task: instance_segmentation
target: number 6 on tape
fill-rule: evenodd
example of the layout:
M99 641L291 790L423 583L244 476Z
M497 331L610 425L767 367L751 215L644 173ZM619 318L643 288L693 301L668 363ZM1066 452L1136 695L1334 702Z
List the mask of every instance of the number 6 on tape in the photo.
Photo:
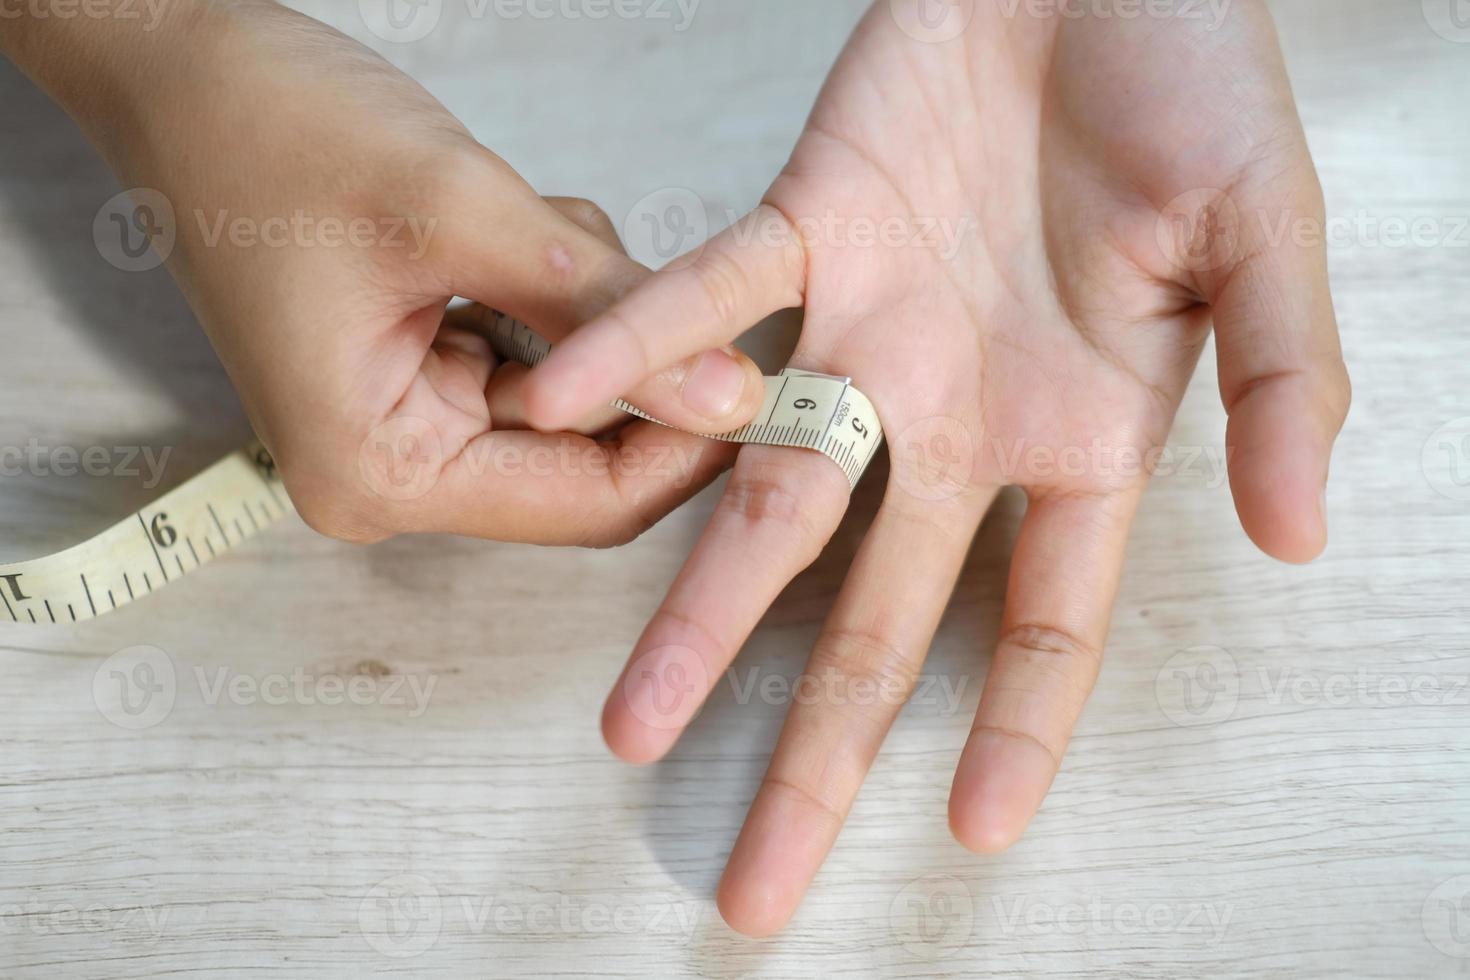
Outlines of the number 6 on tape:
M43 558L0 566L0 621L45 624L74 622L108 613L196 570L294 510L279 479L269 452L257 442L218 462L143 509L84 543ZM708 437L722 441L802 448L822 453L838 465L854 487L881 445L882 431L872 403L845 378L788 369L776 377L767 377L765 401L756 419L736 432ZM547 357L552 346L528 327L495 311L485 310L481 322L492 347L500 357L534 367ZM639 418L664 424L621 399L614 407Z

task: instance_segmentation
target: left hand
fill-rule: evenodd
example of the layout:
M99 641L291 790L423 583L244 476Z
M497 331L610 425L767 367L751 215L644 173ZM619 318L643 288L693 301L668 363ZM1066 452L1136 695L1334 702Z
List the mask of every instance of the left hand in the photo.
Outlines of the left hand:
M1256 0L1237 1L1215 31L1194 20L1036 18L1002 0L976 0L973 22L957 41L922 44L897 24L913 7L881 0L864 20L832 73L793 157L757 211L681 267L655 276L564 342L525 386L528 420L545 430L563 427L676 359L726 342L775 309L806 305L806 322L793 366L849 376L875 403L890 441L891 473L884 500L807 666L820 684L881 682L902 693L873 705L852 697L796 703L721 882L719 907L735 929L765 935L785 925L832 844L885 734L915 680L975 532L1000 487L1019 484L1030 500L1012 562L1001 634L973 729L959 761L949 808L954 834L970 849L995 853L1016 841L1042 802L1097 675L1132 518L1149 477L1137 463L1162 444L1214 321L1234 497L1244 529L1265 552L1288 561L1312 560L1327 541L1323 501L1331 448L1350 401L1321 245L1270 232L1323 218L1323 201L1266 8ZM664 755L782 587L821 551L846 507L846 481L826 459L796 450L746 447L712 522L641 639L603 717L607 741L622 758L645 763ZM692 684L695 696L661 722L648 676ZM952 255L938 242L915 240L931 222L953 233L973 221ZM1031 467L1034 448L1091 461L1080 467ZM861 245L856 222L908 231Z

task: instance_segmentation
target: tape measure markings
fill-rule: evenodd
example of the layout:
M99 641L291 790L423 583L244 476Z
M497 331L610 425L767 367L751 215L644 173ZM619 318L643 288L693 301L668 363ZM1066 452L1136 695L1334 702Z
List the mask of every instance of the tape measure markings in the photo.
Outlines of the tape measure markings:
M222 556L295 510L283 488L269 452L258 442L252 442L85 542L46 557L0 566L0 598L6 615L15 623L63 623L95 618L134 601ZM845 378L789 369L766 379L765 403L753 422L735 432L707 437L722 441L794 447L821 452L839 465L854 487L882 441L882 431L872 404ZM490 310L481 318L491 345L500 356L533 368L547 357L552 346L524 324ZM614 406L631 415L659 424L665 424L620 398ZM820 425L804 424L813 413L827 421Z
M78 621L99 616L138 599L191 572L252 537L293 510L279 488L271 458L262 445L254 443L216 463L198 475L88 541L48 557L0 566L0 596L11 621L36 623ZM192 563L185 564L183 554L188 553Z
M764 404L755 419L765 418L765 423L754 421L731 433L699 435L719 441L783 446L816 450L834 461L847 475L850 486L854 488L883 439L877 413L868 398L851 385L851 379L788 368L776 377L767 377ZM522 322L486 307L479 320L493 349L501 356L534 368L547 357L552 345ZM613 407L629 414L662 425L666 424L623 399L616 400ZM805 425L810 415L830 404L831 409L823 426Z

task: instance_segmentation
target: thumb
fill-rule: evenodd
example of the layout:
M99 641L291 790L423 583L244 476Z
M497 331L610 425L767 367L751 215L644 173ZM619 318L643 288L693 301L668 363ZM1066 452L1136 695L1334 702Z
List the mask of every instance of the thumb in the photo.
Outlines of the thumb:
M1212 306L1217 344L1220 393L1229 417L1227 433L1231 487L1242 526L1262 551L1287 562L1307 562L1322 552L1327 540L1325 497L1332 447L1348 413L1351 393L1330 292L1325 237L1272 233L1288 227L1324 228L1325 212L1320 186L1303 145L1299 164L1261 184L1242 183L1207 206L1211 214L1197 223L1214 241L1195 255L1218 255L1216 266L1196 273L1202 292Z

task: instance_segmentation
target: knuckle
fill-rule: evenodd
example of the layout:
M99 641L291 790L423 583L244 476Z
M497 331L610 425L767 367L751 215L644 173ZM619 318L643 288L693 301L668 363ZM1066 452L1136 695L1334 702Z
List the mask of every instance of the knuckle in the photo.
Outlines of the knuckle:
M1011 742L1030 749L1039 750L1048 756L1056 768L1060 768L1062 761L1062 753L1038 734L1025 730L987 721L980 721L975 724L973 731L986 733L996 738Z
M593 201L583 198L566 198L563 205L564 212L577 224L589 231L604 233L615 228L613 222L605 210Z
M635 482L625 480L620 470L615 465L610 470L613 505L591 515L589 526L582 536L583 546L601 549L617 548L632 543L655 525L668 508L658 506L652 494Z
M496 216L487 200L487 190L498 186L511 171L508 166L479 144L466 140L451 143L446 151L441 143L433 156L406 164L403 170L413 177L402 182L409 185L400 191L404 207L421 218L424 227L433 231L425 237L424 248L431 258L442 260L452 259L484 242L485 222Z
M1339 427L1346 421L1353 402L1353 387L1351 378L1345 364L1339 362L1331 369L1326 387L1326 399L1331 418Z
M1080 664L1095 671L1102 660L1102 650L1073 631L1057 626L1038 623L1024 623L1007 627L998 639L998 646L1018 652L1042 657L1049 661L1061 660L1063 669L1072 664Z
M630 544L652 527L652 523L634 511L623 511L609 518L599 520L587 527L579 536L578 543L580 547L602 550L614 549Z
M709 249L690 267L708 307L717 321L722 324L734 322L740 308L740 298L747 289L746 278L741 268L733 257L717 249Z
M816 790L796 781L769 772L762 778L762 790L768 792L786 797L824 821L839 827L846 819L846 809L840 802L822 794Z
M1325 194L1320 178L1308 157L1304 162L1301 173L1297 181L1297 193L1301 202L1301 207L1312 217L1319 220L1324 219L1327 212Z
M948 496L938 500L917 499L897 485L898 492L892 492L898 481L890 473L890 489L885 491L884 506L889 516L927 537L938 536L956 537L970 533L973 525L973 503L976 493L967 488L953 496Z
M407 170L417 175L413 191L424 205L448 208L456 205L462 208L477 201L484 193L488 182L509 169L506 164L485 148L472 140L464 140L451 145L446 152L441 144L430 158L417 157L408 163Z
M314 531L332 539L358 544L376 543L387 537L371 508L352 485L351 477L344 478L332 468L304 467L278 461L280 475L289 496L303 522Z
M897 645L874 630L855 628L828 628L814 645L807 672L821 678L825 676L836 680L846 687L855 689L861 685L883 693L897 708L911 695L918 679L919 657Z
M765 526L787 531L810 552L812 559L831 533L842 510L841 505L829 506L824 493L804 493L795 473L776 464L737 467L716 510L716 519L736 522L746 528Z
M781 240L785 246L780 255L784 269L783 282L805 283L809 250L816 244L814 236L792 221L784 211L769 202L761 204L757 211L761 222L773 222L776 227L783 229ZM793 302L799 304L804 294L804 285L797 288Z

